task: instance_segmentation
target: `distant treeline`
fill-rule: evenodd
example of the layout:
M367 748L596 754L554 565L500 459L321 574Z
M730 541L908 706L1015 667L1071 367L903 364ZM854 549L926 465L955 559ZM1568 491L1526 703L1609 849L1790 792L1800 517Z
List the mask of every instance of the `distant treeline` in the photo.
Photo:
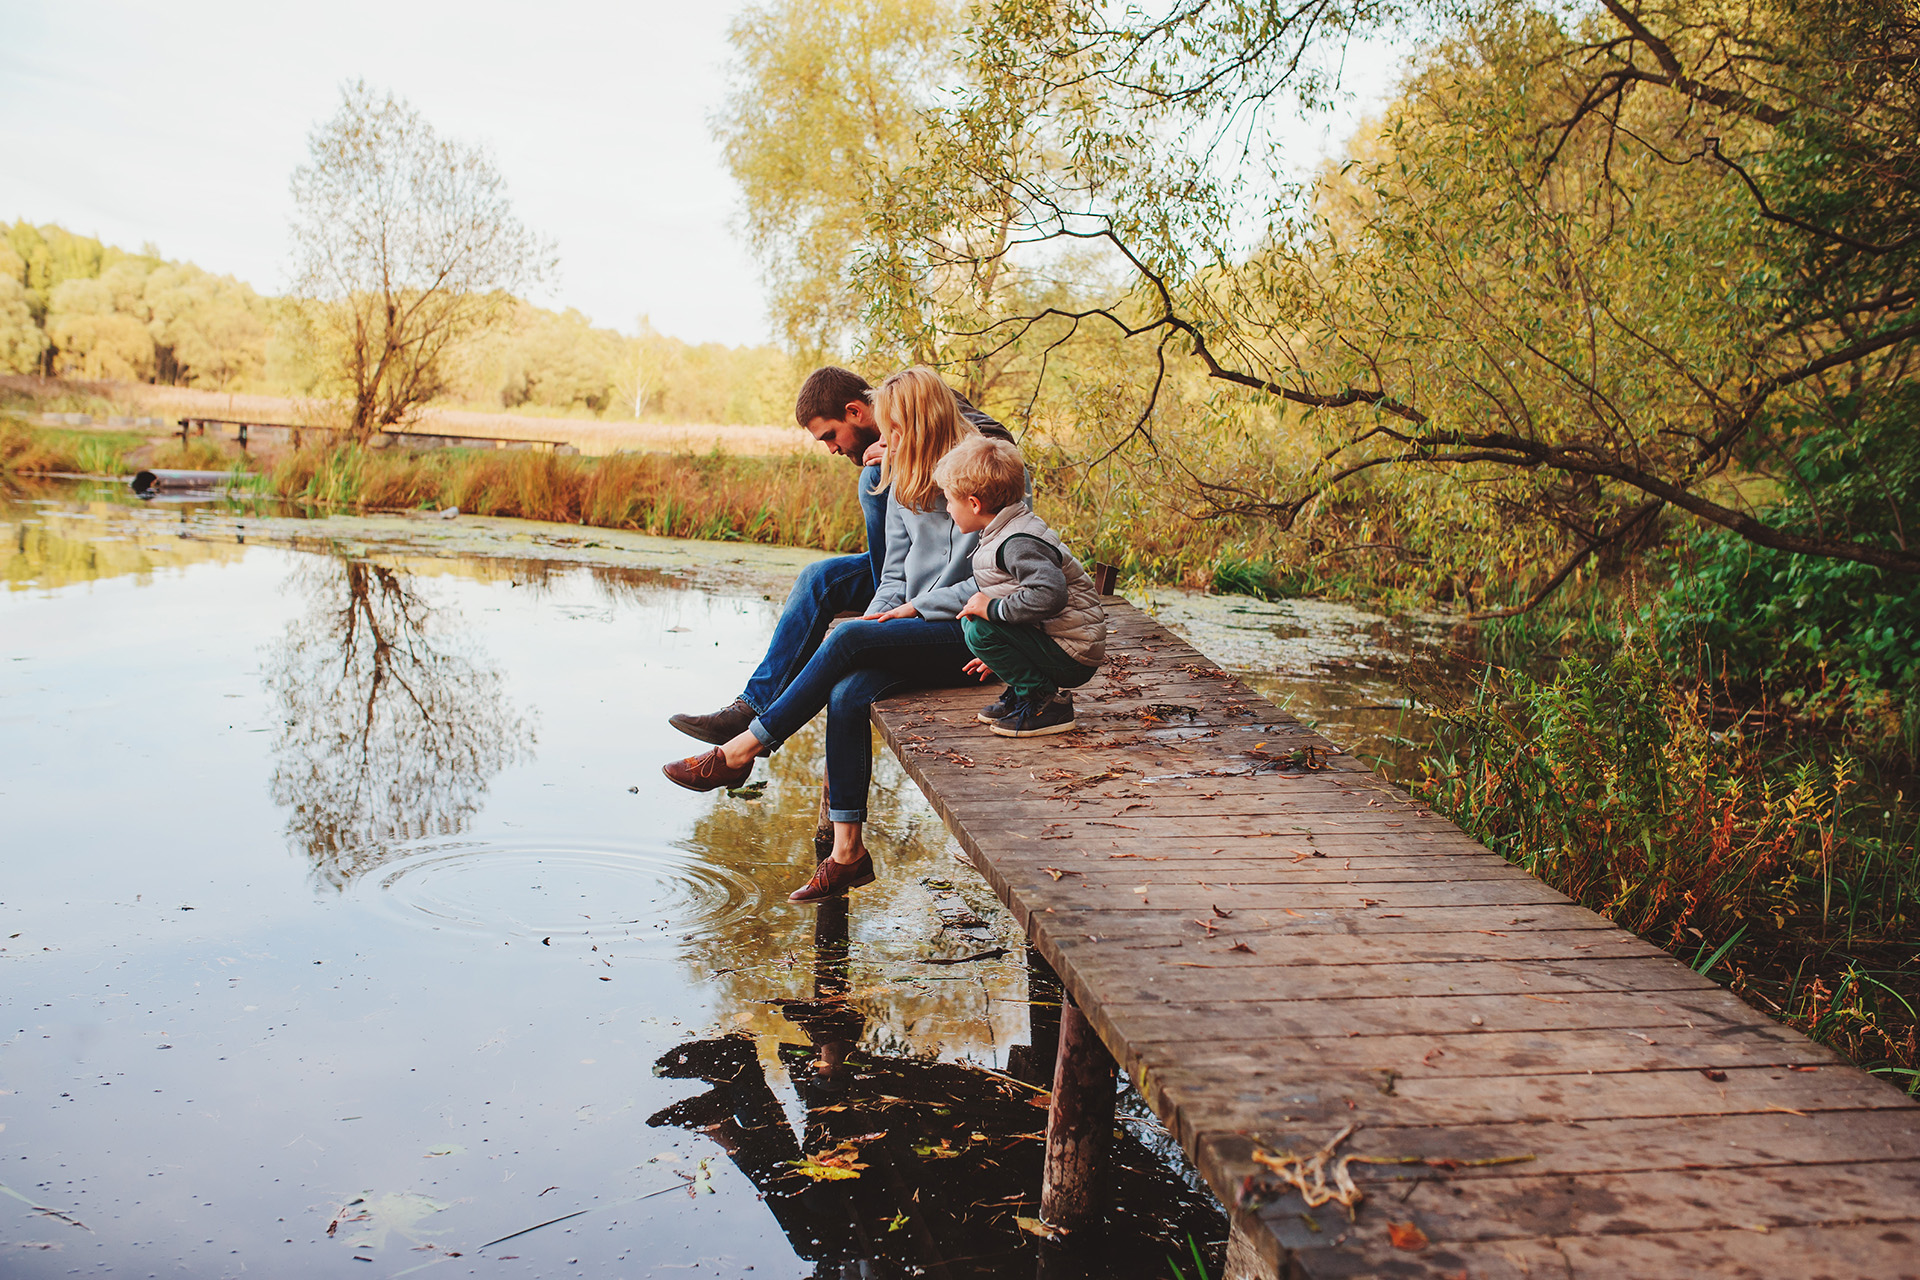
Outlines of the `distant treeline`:
M165 258L151 244L134 253L55 226L19 222L0 225L0 372L174 385L229 391L304 396L318 381L292 308L240 280ZM787 418L798 373L778 348L691 344L658 332L642 317L634 334L596 327L577 311L554 312L515 299L505 324L462 349L450 363L443 401L471 408L514 409L616 419L714 423L774 424Z

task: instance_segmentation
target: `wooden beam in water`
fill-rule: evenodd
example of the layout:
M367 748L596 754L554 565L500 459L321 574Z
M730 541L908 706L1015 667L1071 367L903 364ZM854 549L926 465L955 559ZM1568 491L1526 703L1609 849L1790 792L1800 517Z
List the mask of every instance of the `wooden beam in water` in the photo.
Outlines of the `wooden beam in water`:
M1060 1009L1058 1050L1048 1115L1040 1217L1047 1225L1074 1232L1091 1224L1100 1216L1103 1169L1115 1117L1116 1062L1078 1006L1069 1000Z

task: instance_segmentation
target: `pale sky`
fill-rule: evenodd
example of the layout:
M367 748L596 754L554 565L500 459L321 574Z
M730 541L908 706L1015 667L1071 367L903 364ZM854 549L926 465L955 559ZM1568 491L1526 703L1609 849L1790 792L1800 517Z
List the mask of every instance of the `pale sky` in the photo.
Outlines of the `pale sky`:
M706 124L724 92L725 28L738 0L520 3L332 0L312 5L265 3L0 0L0 219L52 223L134 250L151 241L167 256L240 277L264 292L281 292L288 277L289 174L303 160L307 131L337 107L341 82L358 77L409 100L441 133L489 148L524 223L558 244L561 273L541 303L576 306L596 323L629 331L643 312L663 331L692 341L757 342L770 340L758 267L732 231L738 196Z
M239 277L266 293L284 292L288 275L289 175L304 158L307 132L338 107L340 84L355 77L409 100L442 134L489 148L524 223L559 247L559 279L534 301L580 309L596 323L630 332L644 312L661 331L692 341L771 341L758 267L733 231L739 197L706 124L725 91L726 25L743 0L547 0L539 5L488 0L331 0L307 6L266 1L0 0L0 219L55 223L131 250L151 242L166 256ZM1294 124L1289 150L1307 162L1335 148L1362 109L1385 92L1399 58L1377 46L1347 64L1359 101L1332 119Z

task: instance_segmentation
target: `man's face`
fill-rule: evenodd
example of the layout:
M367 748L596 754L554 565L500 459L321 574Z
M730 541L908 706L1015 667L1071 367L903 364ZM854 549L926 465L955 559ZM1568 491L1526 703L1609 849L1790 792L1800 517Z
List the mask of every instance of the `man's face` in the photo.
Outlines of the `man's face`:
M864 402L853 402L845 406L845 417L839 420L816 416L805 429L832 454L849 458L858 466L868 448L879 440L879 433L870 405Z

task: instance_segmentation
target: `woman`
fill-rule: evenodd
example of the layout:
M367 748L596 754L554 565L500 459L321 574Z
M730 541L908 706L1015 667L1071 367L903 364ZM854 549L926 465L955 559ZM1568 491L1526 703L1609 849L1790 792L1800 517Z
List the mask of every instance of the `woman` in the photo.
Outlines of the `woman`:
M931 472L950 448L979 429L962 417L954 395L933 370L918 366L890 375L873 394L874 414L886 449L878 488L888 488L885 566L866 616L836 626L778 698L741 733L708 753L669 764L662 771L676 784L701 791L742 784L751 773L755 757L775 750L823 708L827 709L827 789L834 848L808 883L790 895L790 901L807 902L837 896L876 878L862 836L871 771L870 705L905 688L964 683L970 655L956 614L974 592L970 562L978 537L955 529Z

